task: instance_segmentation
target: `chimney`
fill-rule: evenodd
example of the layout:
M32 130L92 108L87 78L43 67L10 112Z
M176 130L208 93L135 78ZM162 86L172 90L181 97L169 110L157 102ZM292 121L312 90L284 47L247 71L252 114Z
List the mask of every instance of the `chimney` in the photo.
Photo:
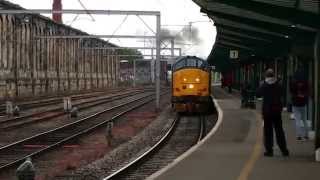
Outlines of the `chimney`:
M62 5L61 0L54 0L53 5L52 11L53 10L54 11L61 11L62 9ZM53 13L52 15L52 19L56 22L58 23L62 23L62 14L60 13Z

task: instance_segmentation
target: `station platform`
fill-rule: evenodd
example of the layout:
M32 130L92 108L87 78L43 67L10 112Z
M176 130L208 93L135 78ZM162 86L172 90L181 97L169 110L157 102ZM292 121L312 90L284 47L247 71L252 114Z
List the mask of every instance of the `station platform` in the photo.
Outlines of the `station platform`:
M245 109L241 109L239 96L235 93L230 95L220 88L214 87L216 101L222 113L218 120L216 128L200 143L180 157L170 165L148 178L148 179L163 180L207 180L211 179L224 180L286 180L300 180L304 179L313 180L320 179L320 163L315 162L314 149L314 144L313 140L298 142L296 141L294 129L294 121L289 119L288 113L283 112L283 123L287 139L288 146L290 153L290 157L282 157L280 150L275 143L273 157L263 157L264 149L262 135L262 127L263 125L258 105L257 110Z

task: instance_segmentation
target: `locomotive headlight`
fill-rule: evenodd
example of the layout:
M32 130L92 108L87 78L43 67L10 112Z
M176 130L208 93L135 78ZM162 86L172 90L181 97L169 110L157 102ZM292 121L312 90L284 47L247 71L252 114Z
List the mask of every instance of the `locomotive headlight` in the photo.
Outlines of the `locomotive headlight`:
M200 82L200 78L196 78L195 80L196 82Z
M194 85L193 84L189 84L188 87L188 88L193 89L194 87Z

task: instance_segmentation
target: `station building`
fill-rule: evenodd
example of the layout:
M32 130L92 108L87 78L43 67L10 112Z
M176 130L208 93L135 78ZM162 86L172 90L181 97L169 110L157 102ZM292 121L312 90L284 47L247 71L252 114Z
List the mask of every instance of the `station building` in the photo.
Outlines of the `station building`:
M301 66L307 73L311 91L308 107L308 118L312 123L312 129L315 130L315 148L320 148L320 113L319 70L320 66L319 62L320 42L320 18L319 14L320 6L320 1L304 0L255 0L251 1L225 0L192 0L201 7L201 11L214 21L217 31L216 42L208 59L209 62L216 67L217 71L232 75L232 87L239 90L243 83L250 82L253 87L257 87L259 83L264 77L264 71L268 68L274 68L277 78L281 79L285 94L284 102L289 107L290 103L289 83L294 72Z

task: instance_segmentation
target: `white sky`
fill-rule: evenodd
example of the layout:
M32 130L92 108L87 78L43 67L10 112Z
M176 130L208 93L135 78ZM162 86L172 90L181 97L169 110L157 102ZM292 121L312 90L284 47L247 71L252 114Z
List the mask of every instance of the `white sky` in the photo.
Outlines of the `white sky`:
M212 22L209 22L209 18L200 12L200 8L190 0L82 0L83 4L89 9L120 10L154 11L161 11L161 25L186 25L193 21L192 26L199 29L199 37L201 41L192 45L184 45L183 48L184 49L183 54L199 56L205 58L208 56L212 48L216 35L216 31ZM147 28L139 18L135 16L117 16L93 15L96 22L92 22L90 16L86 15L80 15L77 21L72 24L72 26L92 34L101 34L108 35L112 34L121 35L153 35L151 31ZM51 9L53 0L9 0L10 2L18 4L24 8L35 9ZM129 40L123 39L112 39L109 41L120 46L143 46L148 44L148 40L139 40L133 39ZM81 5L78 2L78 0L62 0L64 9L82 9ZM142 16L143 20L155 31L155 17L150 17ZM69 25L76 15L63 15L63 22ZM179 32L184 27L180 26L167 26L164 28ZM115 31L120 24L122 24L116 33ZM126 22L122 23L126 17ZM179 44L174 46L179 47Z

